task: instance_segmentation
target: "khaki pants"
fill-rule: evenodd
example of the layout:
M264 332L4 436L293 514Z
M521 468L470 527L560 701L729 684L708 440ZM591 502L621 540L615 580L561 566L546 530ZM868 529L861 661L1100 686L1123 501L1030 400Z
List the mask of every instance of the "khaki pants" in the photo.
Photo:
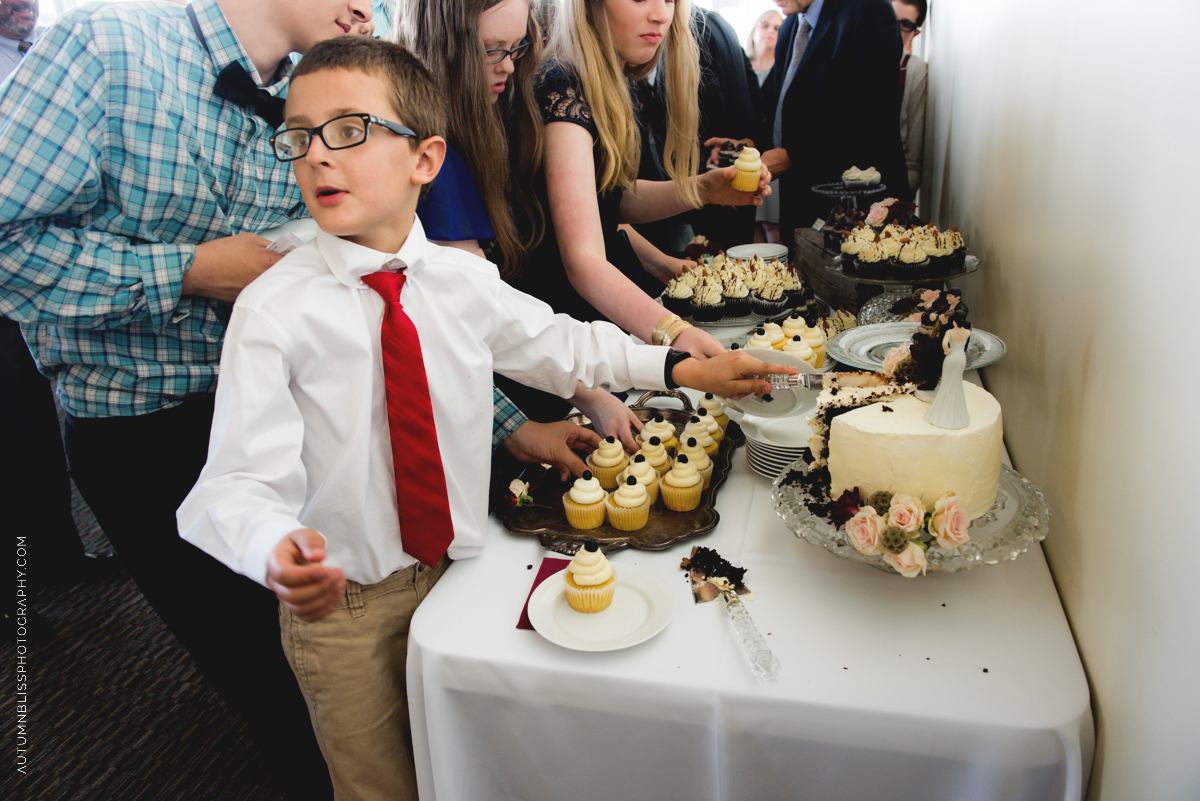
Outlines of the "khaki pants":
M337 801L417 800L405 676L408 630L414 611L446 569L450 561L444 558L435 569L416 563L369 587L347 580L345 597L334 612L316 623L307 623L280 605L280 625L283 648L306 701L317 740L328 766Z

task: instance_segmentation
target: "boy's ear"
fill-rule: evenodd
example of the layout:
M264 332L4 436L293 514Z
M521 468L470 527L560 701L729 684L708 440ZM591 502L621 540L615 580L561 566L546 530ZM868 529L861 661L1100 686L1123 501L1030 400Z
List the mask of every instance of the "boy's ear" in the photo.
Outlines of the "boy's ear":
M447 144L441 136L432 136L419 142L417 146L417 154L418 160L411 177L412 183L419 185L429 184L435 179L444 161Z

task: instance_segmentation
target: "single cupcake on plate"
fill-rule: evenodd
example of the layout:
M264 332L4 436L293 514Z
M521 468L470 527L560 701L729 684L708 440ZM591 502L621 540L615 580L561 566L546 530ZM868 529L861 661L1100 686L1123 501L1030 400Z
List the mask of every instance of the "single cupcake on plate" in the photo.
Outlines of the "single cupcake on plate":
M659 473L652 467L644 452L640 451L635 454L626 468L618 477L619 483L625 483L629 477L634 477L645 489L650 499L651 506L658 500L658 485Z
M590 471L585 470L581 478L576 479L569 491L563 495L563 503L568 522L573 528L586 530L598 527L605 521L605 501L607 494Z
M644 443L637 455L644 455L646 460L659 476L667 472L670 468L670 457L658 436L652 436Z
M710 457L699 444L695 437L689 437L681 445L680 455L675 458L686 458L701 476L703 489L707 489L710 485L713 471L713 463Z
M722 400L711 393L707 393L699 403L699 406L707 410L709 414L724 431L728 426L729 422L729 418L725 411L725 406Z
M708 431L707 425L697 416L693 414L680 436L681 442L690 437L696 438L698 443L710 457L715 457L719 449L719 445L712 438Z
M607 609L612 601L615 589L615 573L611 565L595 541L590 540L579 549L564 572L565 594L569 605L577 611L584 613L596 613Z
M695 414L707 428L707 432L714 442L720 443L724 437L724 429L709 414L706 408L701 404Z
M747 342L745 346L746 349L756 349L769 350L773 349L771 341L768 337L765 328L759 327Z
M796 335L785 343L783 352L794 356L804 361L814 368L816 367L816 356L810 347L800 335Z
M679 442L676 438L674 425L666 421L663 415L658 414L644 424L642 431L638 434L637 439L643 446L653 437L658 437L664 448L671 449L675 448Z
M703 490L703 480L696 468L691 464L687 456L682 455L677 457L671 469L660 481L660 496L665 507L674 511L691 511L699 506Z
M607 512L609 524L620 531L637 531L646 525L651 503L647 490L634 476L630 476L607 498Z
M591 471L603 489L609 490L617 488L617 476L625 467L627 463L627 457L621 444L613 435L602 440L598 449L588 456L586 462Z
M695 320L702 322L717 322L724 316L724 301L722 296L723 288L718 280L711 280L704 284L696 286L691 302L691 314Z
M782 349L785 338L780 325L772 322L767 322L762 325L762 329L765 331L773 349L778 350Z
M739 276L732 274L724 284L723 299L725 306L724 313L726 317L742 317L751 313L751 293Z
M682 316L690 315L692 311L691 304L693 293L692 287L687 283L675 278L669 282L662 298L664 307L673 313Z

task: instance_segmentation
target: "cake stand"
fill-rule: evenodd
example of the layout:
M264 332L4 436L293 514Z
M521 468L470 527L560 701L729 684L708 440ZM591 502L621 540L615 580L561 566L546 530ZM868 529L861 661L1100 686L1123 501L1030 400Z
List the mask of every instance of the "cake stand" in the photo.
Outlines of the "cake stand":
M890 312L890 307L900 300L913 297L916 284L939 283L973 273L978 270L981 264L978 258L970 255L966 256L963 269L952 272L924 276L916 280L863 277L846 273L843 269L843 256L839 255L831 263L823 265L827 271L854 283L880 286L884 288L883 293L868 300L860 308L857 319L859 325L886 322L895 322L903 320L908 315L897 315Z
M884 184L858 189L849 189L840 181L815 185L810 189L815 193L828 197L837 198L841 205L857 209L857 198L884 192L888 188Z
M969 530L970 540L951 552L932 542L926 554L928 571L952 573L1014 560L1047 535L1051 511L1041 491L1016 471L1002 464L996 500L988 512L972 521ZM878 569L898 575L883 559L882 555L863 555L849 542L844 526L836 527L826 519L815 514L804 504L811 497L800 485L783 483L793 470L806 474L810 466L802 459L796 461L773 481L772 496L773 507L796 537L822 547L840 558L866 563Z

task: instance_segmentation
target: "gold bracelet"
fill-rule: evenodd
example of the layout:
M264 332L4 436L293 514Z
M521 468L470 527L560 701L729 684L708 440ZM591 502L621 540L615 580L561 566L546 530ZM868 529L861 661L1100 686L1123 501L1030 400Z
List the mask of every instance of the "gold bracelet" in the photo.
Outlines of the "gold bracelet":
M679 319L669 328L664 339L664 344L672 345L684 331L693 325L681 319Z
M674 322L683 322L679 316L674 314L669 314L658 321L652 332L651 344L656 346L669 345L672 338L668 338L668 331Z

